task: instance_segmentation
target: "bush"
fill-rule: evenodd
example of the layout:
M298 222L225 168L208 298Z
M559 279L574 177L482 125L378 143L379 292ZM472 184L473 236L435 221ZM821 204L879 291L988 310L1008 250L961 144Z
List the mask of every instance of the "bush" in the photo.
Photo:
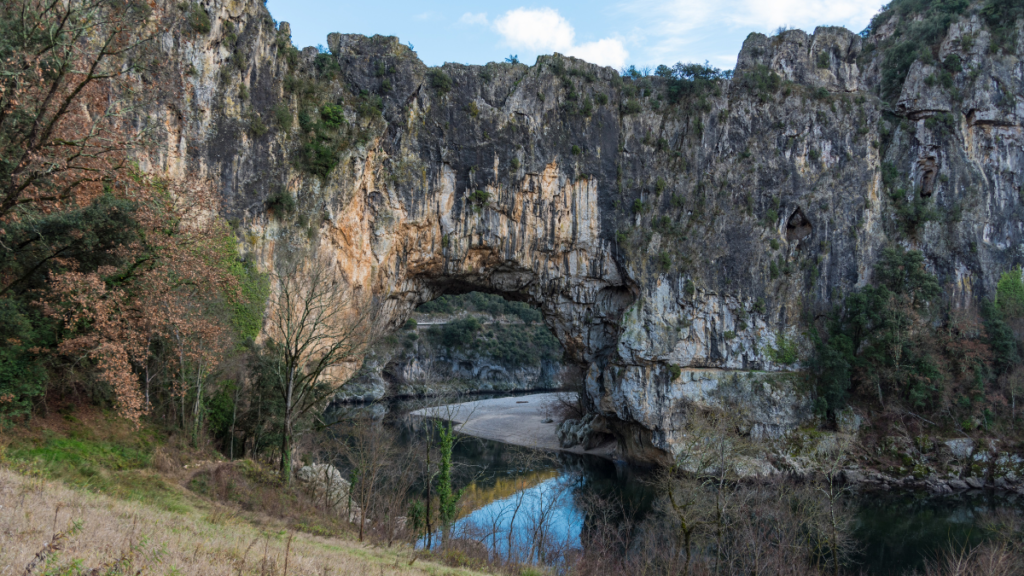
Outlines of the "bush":
M597 105L606 105L609 100L607 95L603 93L599 93L595 95L594 99Z
M327 128L334 129L342 126L345 122L344 110L343 106L331 104L326 104L321 109L321 119L323 123Z
M754 95L763 103L768 101L781 86L782 81L780 76L766 66L762 65L757 65L747 70L743 71L742 75L737 78L736 85Z
M287 190L281 189L269 196L265 203L266 210L272 212L279 217L287 216L293 213L296 208L296 202L293 196Z
M658 254L657 259L657 264L659 269L663 272L667 272L671 269L672 259L669 253L663 251Z
M753 306L752 310L760 314L766 314L766 302L763 297L758 297Z
M384 106L383 99L379 96L367 93L363 93L357 107L357 113L360 117L367 118L376 118L382 115Z
M925 125L937 139L944 140L956 132L956 120L952 113L946 112L939 112L930 117L925 120Z
M319 141L315 140L304 144L300 152L300 158L302 166L311 174L325 178L330 174L340 161L335 152Z
M642 107L640 103L637 99L633 98L629 98L624 103L622 107L622 115L630 115L638 113L642 111Z
M1022 281L1022 269L1018 267L1006 272L1003 272L997 284L997 291L996 302L1004 318L1024 318L1024 281Z
M475 339L475 335L480 329L482 325L475 317L469 317L456 320L447 324L440 328L440 334L439 343L450 348L455 348L467 345Z
M301 130L307 133L312 131L315 129L316 125L313 118L307 110L300 110L298 114L299 125Z
M5 427L9 418L21 416L30 413L33 400L44 393L47 375L37 354L32 352L32 348L42 343L38 329L30 313L22 308L23 304L12 298L0 298L0 337L5 344L0 349L0 429Z
M291 110L288 105L280 101L273 109L275 120L282 131L286 132L290 131L293 123L293 115Z
M193 31L199 34L208 34L211 30L211 21L207 12L199 3L193 2L189 7L187 16L187 20L189 25Z
M579 113L585 117L589 117L593 114L594 108L594 104L590 98L585 98L579 108Z
M256 137L260 137L264 135L268 132L268 128L260 115L255 112L251 114L249 125L250 132Z
M939 220L939 213L935 208L930 197L923 197L919 194L913 194L910 200L906 199L907 192L903 189L897 189L891 196L895 209L896 223L898 228L903 235L909 238L915 237L926 223Z
M798 349L795 341L787 337L782 332L776 333L774 348L768 345L765 349L765 353L774 363L785 365L792 365L798 360Z
M435 69L428 72L428 78L430 86L437 91L439 95L445 95L452 89L453 85L452 81L449 75L440 69Z
M340 66L335 57L328 53L319 53L314 60L314 67L320 76L327 77L331 76L341 70Z
M490 194L486 191L482 190L477 190L470 195L470 201L474 204L478 206L484 205L488 202L490 198Z
M240 50L235 50L232 54L231 58L231 62L235 68L240 71L244 71L247 66L247 58L244 52Z

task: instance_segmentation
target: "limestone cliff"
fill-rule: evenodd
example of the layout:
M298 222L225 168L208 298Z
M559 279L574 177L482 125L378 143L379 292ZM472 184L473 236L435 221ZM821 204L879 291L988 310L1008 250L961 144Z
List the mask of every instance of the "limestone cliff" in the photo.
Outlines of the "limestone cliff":
M536 64L447 65L431 70L394 37L330 35L328 53L291 49L287 23L275 25L261 2L215 0L202 3L213 21L210 33L192 32L177 4L163 4L160 43L166 65L141 80L158 99L148 114L161 120L158 149L142 160L147 168L176 177L192 171L216 180L224 198L223 212L237 227L244 251L268 269L289 255L330 254L353 285L377 295L393 328L401 325L417 305L448 291L481 290L536 304L572 360L587 366L586 391L593 408L638 458L671 453L682 413L691 402L741 406L753 432L772 435L791 428L809 416L810 397L790 374L799 368L787 348L799 345L801 328L839 295L865 283L881 248L895 242L921 250L955 302L966 302L991 292L999 272L1023 261L1024 196L1021 192L1024 22L1016 22L1016 45L991 51L984 20L968 11L951 24L935 62L914 61L893 107L883 99L885 25L864 38L839 27L749 36L732 77L673 101L664 78L623 79L616 71L558 55L539 58ZM928 201L940 217L907 224L903 207ZM955 53L961 66L936 84L942 62Z

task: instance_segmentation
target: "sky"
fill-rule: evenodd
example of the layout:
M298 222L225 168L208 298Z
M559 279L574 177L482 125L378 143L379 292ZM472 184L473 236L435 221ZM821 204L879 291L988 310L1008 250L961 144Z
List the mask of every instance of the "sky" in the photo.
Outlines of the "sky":
M751 32L771 33L783 26L811 31L818 25L844 26L856 33L864 29L883 3L878 0L555 0L537 3L452 0L441 2L426 0L270 0L266 3L274 19L291 23L293 41L297 47L326 45L326 35L331 32L392 35L411 45L426 65L437 66L447 62L483 64L516 55L522 63L533 64L537 56L557 52L611 67L672 65L677 62L708 62L721 69L733 69L744 38Z

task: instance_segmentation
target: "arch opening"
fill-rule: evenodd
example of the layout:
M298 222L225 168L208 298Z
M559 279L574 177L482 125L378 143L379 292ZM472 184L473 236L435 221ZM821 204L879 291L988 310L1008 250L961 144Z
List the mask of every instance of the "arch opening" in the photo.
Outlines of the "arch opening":
M496 292L475 290L475 286L464 284L450 284L438 296L416 307L402 326L390 335L374 352L374 363L364 376L365 383L356 399L399 398L471 393L538 392L561 390L568 385L569 374L579 374L580 370L567 370L572 362L566 358L564 347L545 320L545 315L526 298L515 299ZM373 388L372 398L367 398L364 389Z

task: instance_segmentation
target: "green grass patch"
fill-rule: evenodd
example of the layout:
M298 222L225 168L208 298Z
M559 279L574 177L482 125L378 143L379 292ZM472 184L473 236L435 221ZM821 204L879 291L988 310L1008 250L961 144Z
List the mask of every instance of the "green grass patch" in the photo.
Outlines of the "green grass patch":
M4 452L4 460L20 473L60 481L72 487L123 499L151 504L172 512L184 512L192 509L185 496L160 476L147 472L157 445L157 432L145 428L135 433L125 442L96 439L91 429L75 429L64 437L48 430L43 437L16 441Z

